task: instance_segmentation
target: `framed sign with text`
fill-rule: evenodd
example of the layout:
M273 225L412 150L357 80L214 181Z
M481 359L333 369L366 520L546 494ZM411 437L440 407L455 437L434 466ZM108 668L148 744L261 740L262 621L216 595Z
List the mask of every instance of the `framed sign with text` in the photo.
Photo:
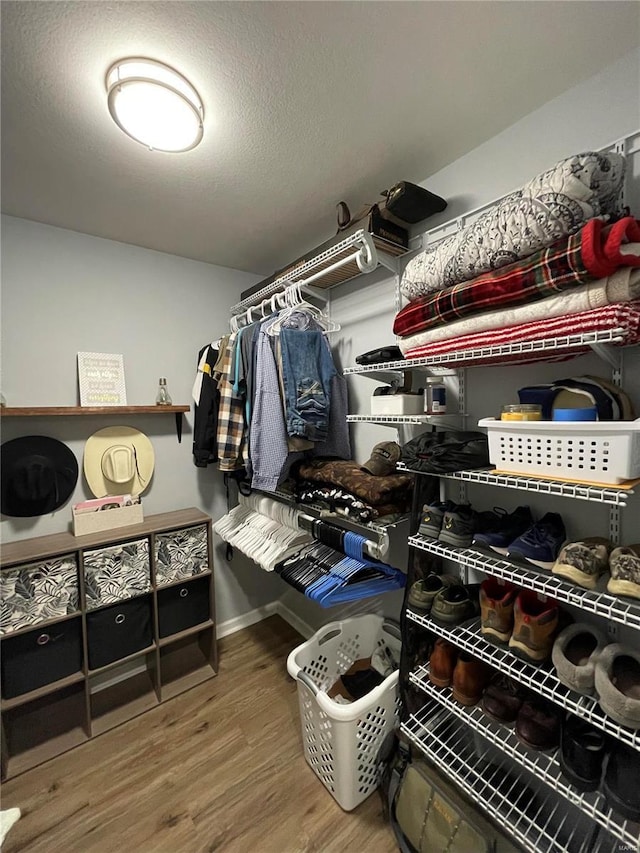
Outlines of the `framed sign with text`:
M94 407L123 406L127 405L126 394L123 355L117 354L86 352L78 352L78 377L81 406Z

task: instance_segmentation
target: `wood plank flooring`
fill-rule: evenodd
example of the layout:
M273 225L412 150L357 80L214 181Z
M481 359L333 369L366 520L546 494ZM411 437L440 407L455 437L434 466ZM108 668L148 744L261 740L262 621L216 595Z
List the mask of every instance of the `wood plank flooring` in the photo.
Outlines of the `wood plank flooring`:
M303 640L282 618L275 616L219 641L220 673L211 680L121 726L2 785L2 809L19 806L23 816L9 832L2 849L6 853L228 853L392 853L397 850L391 830L383 818L377 792L352 812L344 813L304 760L295 682L286 673L286 655Z

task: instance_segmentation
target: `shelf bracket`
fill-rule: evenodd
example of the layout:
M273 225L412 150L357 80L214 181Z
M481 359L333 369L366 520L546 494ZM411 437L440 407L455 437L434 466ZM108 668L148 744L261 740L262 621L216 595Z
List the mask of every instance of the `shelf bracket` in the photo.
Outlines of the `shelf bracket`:
M616 382L616 373L620 374L622 367L622 357L621 352L605 344L592 343L588 345L598 357L606 362L612 367L614 375L613 381Z
M183 421L183 413L179 412L175 412L175 416L176 432L178 443L181 443L182 439Z

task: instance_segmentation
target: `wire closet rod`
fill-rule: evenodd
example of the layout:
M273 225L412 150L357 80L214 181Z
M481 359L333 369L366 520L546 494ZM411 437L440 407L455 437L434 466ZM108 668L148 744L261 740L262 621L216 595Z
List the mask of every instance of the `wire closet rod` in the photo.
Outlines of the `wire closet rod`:
M266 318L276 313L285 307L294 308L307 302L307 297L327 302L327 297L323 292L315 290L300 282L291 284L281 292L272 294L270 298L265 298L261 302L251 306L246 311L230 316L230 329L235 332L241 327Z
M363 542L363 553L375 560L382 560L386 551L384 543L378 544L370 539ZM335 527L323 519L314 518L299 511L298 516L298 526L302 529L314 534L314 526L317 521L322 521L330 526Z

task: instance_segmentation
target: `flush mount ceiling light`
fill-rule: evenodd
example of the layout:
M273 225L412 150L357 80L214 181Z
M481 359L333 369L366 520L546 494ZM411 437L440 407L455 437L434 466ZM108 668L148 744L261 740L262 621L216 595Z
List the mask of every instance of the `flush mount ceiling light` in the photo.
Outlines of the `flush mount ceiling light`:
M193 149L202 140L204 112L202 102L196 90L183 76L170 67L152 59L138 58L125 58L113 64L106 75L106 83L109 111L116 124L130 137L152 150L167 152L183 152Z

